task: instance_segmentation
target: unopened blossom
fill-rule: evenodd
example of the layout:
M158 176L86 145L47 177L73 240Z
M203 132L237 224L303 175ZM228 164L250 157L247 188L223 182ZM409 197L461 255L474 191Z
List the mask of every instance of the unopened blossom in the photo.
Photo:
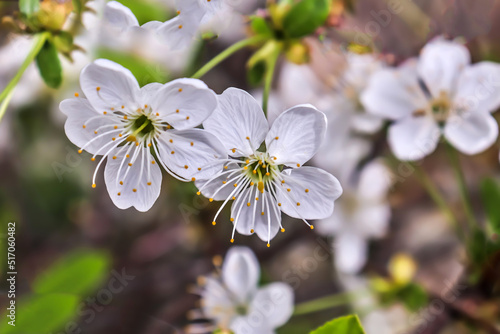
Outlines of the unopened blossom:
M77 96L60 102L60 110L68 116L65 126L67 137L76 145L80 147L79 153L86 151L92 154L92 162L98 156L102 156L93 174L92 187L96 188L96 178L98 170L107 158L104 178L110 196L116 206L123 209L133 206L140 211L148 211L159 196L162 176L159 164L173 176L181 180L195 180L195 175L201 177L209 175L220 168L214 161L226 156L222 146L215 136L195 127L201 124L213 111L217 104L216 95L202 81L191 79L178 79L166 84L152 83L141 88L132 73L120 65L104 59L99 59L84 68L79 79L85 98Z
M367 259L369 239L382 237L387 231L391 215L391 209L387 199L387 193L391 184L391 178L387 167L379 161L374 161L365 166L358 175L350 176L351 180L344 182L344 194L336 203L335 211L331 217L318 222L318 230L321 234L334 237L334 258L336 267L340 272L352 274L359 272L365 264Z
M275 328L279 327L286 323L293 313L294 301L293 290L289 285L279 282L271 283L259 289L258 282L260 278L260 270L258 260L248 247L233 246L228 252L222 265L221 275L205 277L202 281L203 285L200 293L202 298L202 308L205 316L213 321L217 328L224 331L230 330L235 334L257 333L262 334L270 334L275 333Z
M196 184L199 188L198 194L202 194L212 200L224 201L213 221L214 225L223 208L229 201L234 200L231 210L231 220L234 224L231 242L236 231L246 236L255 233L269 245L270 241L280 230L285 232L281 222L281 212L303 221L313 229L307 219L322 219L330 216L334 208L334 202L343 192L338 180L330 174L320 169L303 165L312 158L318 149L325 135L327 123L325 115L310 105L300 105L289 109L281 114L270 127L258 102L246 92L235 88L228 88L218 99L219 105L212 115L203 123L205 129L219 138L224 145L229 158L221 171L209 180L198 180Z
M388 141L395 156L402 160L418 160L433 152L442 136L458 150L467 155L477 154L487 149L496 141L498 134L498 124L491 115L500 105L499 83L500 65L492 62L484 61L471 65L469 52L466 47L456 42L439 38L430 42L424 47L418 60L413 58L396 69L383 69L371 77L368 87L362 95L361 101L374 114L393 121L388 134Z

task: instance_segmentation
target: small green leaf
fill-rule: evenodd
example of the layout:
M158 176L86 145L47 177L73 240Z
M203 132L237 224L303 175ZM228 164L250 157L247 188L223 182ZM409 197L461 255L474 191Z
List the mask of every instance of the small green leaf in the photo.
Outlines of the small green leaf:
M303 0L293 5L289 12L285 16L283 24L283 28L288 37L293 38L300 38L311 34L316 31L317 28L324 24L329 14L331 0Z
M47 40L35 59L40 72L41 76L47 85L52 88L57 88L61 85L62 81L62 67L59 59L57 50L53 43L49 40Z
M95 251L84 251L80 250L72 253L57 262L36 278L32 285L33 291L40 294L49 293L65 293L77 295L84 295L92 292L99 287L102 282L109 274L110 262L109 256L103 253Z
M40 7L40 3L39 0L19 0L19 11L29 17L30 16L38 12Z
M250 67L247 73L247 78L250 85L255 86L259 85L262 83L266 69L266 64L263 60Z
M493 179L489 178L484 178L481 183L481 194L482 200L488 220L489 225L490 225L493 232L500 235L500 188L497 182Z
M362 327L358 317L355 315L351 315L349 316L341 317L328 322L319 328L309 333L311 334L363 334L365 333Z
M265 18L258 16L253 16L251 19L251 26L252 30L255 34L264 36L268 37L272 37L273 33L273 32Z
M158 65L154 65L146 61L142 58L131 54L127 54L123 52L118 52L110 49L102 48L97 51L97 57L111 60L123 66L131 71L138 81L141 86L154 82L165 83L169 81L170 77L170 73L165 68Z
M15 327L7 323L12 320L8 316L10 311L1 315L0 332L4 334L30 334L51 333L62 329L67 323L73 319L76 314L79 299L77 296L61 294L50 294L46 295L34 295L20 300L16 304L16 308Z
M409 283L403 287L396 293L397 299L401 301L406 307L410 311L415 312L427 305L428 301L428 296L424 289L420 285L412 283Z

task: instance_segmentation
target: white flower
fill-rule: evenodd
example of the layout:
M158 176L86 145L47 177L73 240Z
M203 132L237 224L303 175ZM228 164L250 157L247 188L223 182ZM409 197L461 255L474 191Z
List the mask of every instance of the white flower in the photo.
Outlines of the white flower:
M310 105L302 105L291 108L280 115L270 128L260 106L254 98L244 91L234 88L228 88L219 98L219 105L212 115L203 124L204 128L218 137L224 145L230 157L226 162L224 169L208 181L200 180L196 183L201 193L212 200L225 200L214 219L213 225L222 209L231 199L235 200L232 206L231 219L234 225L231 241L234 241L235 230L244 235L256 234L269 243L279 230L284 231L281 222L281 211L292 217L300 219L313 228L305 219L319 219L328 217L333 213L334 201L342 194L342 189L337 179L330 174L320 169L312 167L302 167L316 152L324 137L327 124L325 115ZM264 142L266 149L260 149Z
M286 323L293 313L294 301L293 290L289 285L279 282L269 284L261 288L257 288L260 275L259 263L253 253L248 247L234 246L229 250L223 263L221 277L206 277L205 284L201 293L202 299L202 306L205 316L213 320L219 329L232 331L236 334L256 333L263 334L273 334L275 328L279 327Z
M86 98L75 98L62 101L60 105L61 110L68 118L65 124L65 130L68 137L74 144L80 147L80 153L84 150L93 154L92 161L99 155L103 156L95 169L92 185L96 186L96 174L106 157L105 182L111 198L116 206L123 209L133 206L140 211L148 211L159 196L162 176L158 163L162 165L171 175L182 180L194 180L194 175L207 178L217 167L213 162L226 156L221 144L214 136L200 129L193 128L202 123L213 111L217 104L216 96L202 81L191 79L178 79L164 85L155 83L140 88L135 78L130 71L111 61L100 59L83 68L80 78L80 84ZM207 168L203 167L208 164L213 164Z
M331 218L321 221L318 225L318 231L323 235L335 236L334 246L335 250L335 263L338 270L345 273L355 274L366 264L368 239L382 237L386 232L391 215L390 205L387 201L387 193L391 183L389 171L382 162L374 161L365 166L358 176L358 181L344 182L344 194L336 203L335 211Z
M375 114L394 121L389 130L388 139L393 152L400 160L418 160L434 151L442 134L455 148L463 153L470 155L482 152L494 143L498 135L498 126L495 120L490 114L500 106L500 95L498 91L500 72L500 65L486 61L471 65L469 51L460 43L437 39L427 44L422 51L419 60L410 60L397 69L384 69L372 76L368 87L362 95L362 103Z

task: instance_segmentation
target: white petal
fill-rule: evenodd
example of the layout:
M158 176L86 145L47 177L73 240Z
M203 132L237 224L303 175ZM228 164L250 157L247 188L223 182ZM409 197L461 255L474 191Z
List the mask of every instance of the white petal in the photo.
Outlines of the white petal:
M390 125L388 136L389 144L394 155L401 160L412 161L419 160L434 151L437 146L441 133L441 131L432 117L428 116L415 117L413 116L409 116Z
M231 216L235 221L237 232L243 235L250 235L252 228L262 241L268 242L275 237L280 229L281 217L281 213L277 205L276 201L268 192L260 193L255 186L247 189L238 196L231 209Z
M208 318L213 320L219 326L227 328L230 323L232 318L236 315L235 310L236 305L233 300L231 293L217 280L211 277L206 277L206 282L204 288L201 293L203 313Z
M373 134L380 130L384 123L383 119L375 115L362 112L364 113L357 113L353 115L352 120L352 126L355 131L366 134Z
M201 124L213 112L217 105L217 99L215 93L211 90L200 80L183 78L172 81L166 84L152 95L150 104L154 113L159 113L162 120L167 122L178 130L183 130L193 128Z
M459 79L457 91L454 98L454 103L461 109L469 111L492 112L496 111L500 106L500 94L498 93L500 85L500 65L496 63L484 61L467 67L463 70Z
M241 89L233 88L229 88L218 96L218 106L211 116L203 123L204 128L218 137L225 146L229 155L237 157L242 156L250 156L257 150L264 140L269 128L267 121L261 108L257 101L249 94ZM233 152L234 147L238 150Z
M267 325L265 315L260 312L254 312L244 316L239 316L233 319L230 325L231 333L238 334L251 334L255 333L264 334L277 334L272 328Z
M137 81L133 75L129 70L118 64L108 60L102 59L98 59L84 68L81 73L80 80L80 84L83 91L90 103L98 112L109 111L113 108L119 110L122 105L131 110L135 110L139 107L138 100L140 89Z
M87 99L81 98L75 98L62 101L59 106L61 111L68 116L65 126L65 131L67 136L72 143L81 148L85 146L85 150L92 154L99 153L106 153L99 149L111 142L113 137L116 137L119 133L119 131L107 134L104 133L114 131L113 126L116 125L121 127L121 123L112 115L104 115L96 111L90 104ZM94 132L101 127L97 134ZM85 145L92 140L93 140L89 145Z
M444 130L444 134L447 140L456 148L464 154L473 155L483 152L494 144L498 136L498 125L495 119L489 113L483 112L467 112L466 114L453 116L448 120Z
M391 216L391 209L389 204L382 201L378 203L374 202L361 202L354 214L350 217L350 221L345 221L344 224L351 224L351 231L365 238L378 238L382 237L386 234ZM336 210L341 206L338 204Z
M222 277L224 282L228 289L232 292L238 303L243 303L247 301L257 288L258 283L260 276L260 268L258 260L250 248L241 246L234 246L229 249L224 260L222 268Z
M152 101L151 100L156 97L156 95L160 89L164 87L164 85L160 83L151 83L144 86L140 88L140 94L141 104L146 104L150 105Z
M461 44L443 39L437 39L430 42L423 48L419 59L418 68L419 77L423 80L433 97L438 97L442 91L450 93L454 92L461 72L470 62L470 54L467 48Z
M108 156L104 177L108 192L114 204L121 209L125 209L133 206L139 211L144 212L149 210L153 205L160 194L162 175L157 163L151 164L154 159L150 153L148 148L139 148L139 152L135 161L133 161L134 155L130 152L130 158L126 158L126 149L118 148ZM127 164L132 162L132 167ZM118 157L113 160L113 156ZM123 185L119 183L122 181Z
M230 174L230 172L235 170L234 165L228 168L227 172L219 176L209 180L196 179L195 183L196 187L201 190L201 192L204 196L208 198L212 198L217 201L222 201L233 195L231 195L235 189L234 182L230 182L232 178L241 174L239 173ZM226 182L225 184L222 182Z
M383 69L373 74L370 78L367 87L363 92L360 99L365 109L369 112L384 118L392 120L396 120L411 114L417 110L425 110L428 106L427 100L422 90L419 85L415 67L415 62L411 60L397 69Z
M291 108L284 112L276 119L268 133L266 139L267 150L270 156L277 158L273 161L277 164L285 164L294 167L298 164L301 165L305 163L315 155L326 135L327 121L325 114L319 111L311 105L300 105Z
M366 165L361 171L358 184L357 192L361 198L372 200L380 200L385 199L392 183L392 176L387 166L379 160L375 160Z
M194 177L197 178L209 178L213 175L221 170L223 162L217 163L215 162L226 158L224 147L215 136L201 129L193 129L180 131L175 130L168 130L160 135L158 146L160 157L165 164L171 171L185 179L190 180Z
M104 19L114 28L124 31L130 28L139 26L137 19L129 8L116 1L111 1L106 4L104 11Z
M159 38L167 44L170 50L174 51L181 50L188 48L193 44L197 35L199 24L194 17L186 15L178 15L178 16L167 21L157 27L156 32Z
M334 242L335 252L334 250L335 264L339 272L353 274L358 273L362 268L366 262L367 258L367 242L360 236L350 233L344 233L337 236Z
M281 203L281 210L288 215L295 218L312 219L323 219L331 216L334 208L334 201L339 198L343 190L338 180L332 175L318 168L312 167L300 167L302 168L284 170L282 173L285 183L279 183L278 188L278 202Z
M250 314L258 312L264 315L266 323L272 328L276 328L285 324L291 318L294 308L294 296L293 289L288 284L277 282L265 286L258 290L250 306Z

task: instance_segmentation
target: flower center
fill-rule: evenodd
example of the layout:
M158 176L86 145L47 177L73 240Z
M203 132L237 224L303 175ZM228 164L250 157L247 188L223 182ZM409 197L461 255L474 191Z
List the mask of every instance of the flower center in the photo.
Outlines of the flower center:
M246 165L242 166L248 178L253 182L257 184L260 191L262 192L266 183L274 180L274 176L275 172L279 172L279 167L274 164L267 153L257 152L251 156L245 161Z
M447 92L441 90L439 97L435 98L431 101L431 109L435 120L441 125L447 120L450 115L451 106L451 102Z

